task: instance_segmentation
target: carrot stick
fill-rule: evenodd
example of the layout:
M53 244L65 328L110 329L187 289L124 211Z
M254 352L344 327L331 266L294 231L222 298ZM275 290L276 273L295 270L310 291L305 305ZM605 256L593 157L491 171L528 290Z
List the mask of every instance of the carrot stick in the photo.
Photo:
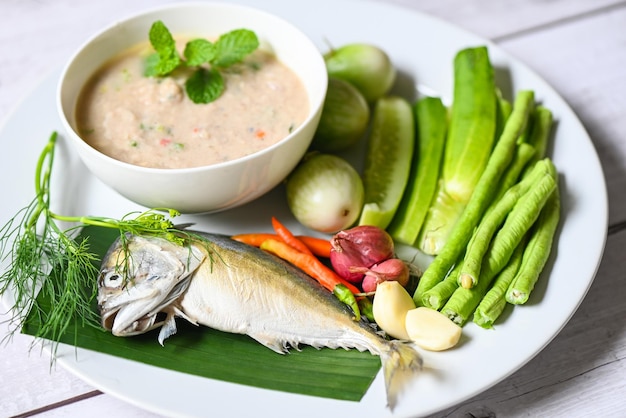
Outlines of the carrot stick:
M328 258L330 257L331 245L329 240L327 239L304 235L296 235L296 237L305 244L315 256ZM242 234L233 235L231 239L257 247L259 247L264 240L271 239L282 240L277 234L267 233L246 233Z
M323 287L332 292L343 302L349 305L355 314L356 320L360 319L360 312L356 298L354 293L360 293L359 289L339 276L331 269L325 265L313 255L301 252L289 245L281 241L274 239L268 239L261 244L260 248L273 254L289 262L299 268L319 282ZM346 288L349 292L344 291Z
M331 246L330 240L326 239L309 236L300 235L295 236L306 245L311 251L315 255L319 257L330 258Z
M238 234L230 237L232 239L252 246L259 247L265 240L272 239L280 239L276 234L266 233L246 233L244 234Z
M313 255L311 251L305 244L292 234L290 230L284 225L275 217L271 217L272 225L276 233L282 240L282 241L296 249L301 252L306 254Z

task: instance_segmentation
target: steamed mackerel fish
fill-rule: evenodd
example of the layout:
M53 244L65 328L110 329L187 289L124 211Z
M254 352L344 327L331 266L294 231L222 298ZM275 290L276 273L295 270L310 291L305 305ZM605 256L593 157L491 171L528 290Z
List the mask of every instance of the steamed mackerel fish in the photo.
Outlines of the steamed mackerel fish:
M310 277L295 267L264 251L219 235L199 233L205 241L194 241L183 247L160 238L127 235L126 251L118 238L103 259L99 280L98 300L103 326L117 336L127 336L139 334L161 327L158 339L160 343L176 332L175 318L180 317L193 323L232 333L246 334L277 353L286 353L289 348L304 344L319 348L323 347L365 350L381 357L389 405L394 406L398 385L393 382L396 371L418 371L422 364L421 357L412 346L404 342L382 338L366 322L353 320L352 312Z

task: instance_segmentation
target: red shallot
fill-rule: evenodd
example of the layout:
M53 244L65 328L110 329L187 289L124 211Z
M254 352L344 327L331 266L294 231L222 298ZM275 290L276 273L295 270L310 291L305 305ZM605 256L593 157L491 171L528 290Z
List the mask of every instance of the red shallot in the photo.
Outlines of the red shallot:
M403 287L407 285L409 280L409 268L404 261L396 258L391 258L374 265L368 269L357 269L365 274L362 283L362 290L367 293L374 292L378 284L384 281L394 280L399 282Z
M330 259L333 269L343 278L353 283L361 283L365 273L350 271L354 268L369 268L376 264L393 257L394 251L394 245L393 240L387 232L379 227L366 225L362 225L346 230L340 231L333 236L331 240L331 246Z

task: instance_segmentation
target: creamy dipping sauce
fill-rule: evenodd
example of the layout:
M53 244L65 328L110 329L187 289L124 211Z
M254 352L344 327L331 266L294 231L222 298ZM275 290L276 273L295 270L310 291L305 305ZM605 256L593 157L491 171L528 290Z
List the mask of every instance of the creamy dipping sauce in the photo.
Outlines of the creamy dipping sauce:
M152 51L148 44L127 51L109 62L94 74L81 93L77 103L76 116L79 135L91 146L116 159L136 165L157 168L183 168L203 166L233 160L262 150L282 140L305 120L309 110L307 94L299 78L271 53L258 49L239 63L222 71L226 89L216 101L206 104L196 104L186 96L184 82L189 74L179 71L167 77L155 78L143 76L145 56Z

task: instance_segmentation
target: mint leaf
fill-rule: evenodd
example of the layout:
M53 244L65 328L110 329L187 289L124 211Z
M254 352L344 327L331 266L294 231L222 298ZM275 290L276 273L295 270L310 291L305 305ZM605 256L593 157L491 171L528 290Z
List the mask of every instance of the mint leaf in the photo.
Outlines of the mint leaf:
M162 21L158 20L153 23L150 29L149 34L149 39L151 44L156 51L161 55L167 56L171 54L172 51L175 51L175 42L169 30Z
M219 97L225 88L225 83L219 70L239 62L247 55L255 50L260 45L255 32L245 29L237 29L224 34L214 43L204 39L195 39L186 43L182 58L178 53L175 40L169 30L162 21L158 20L152 24L149 34L149 40L156 52L148 56L145 61L144 75L150 77L166 76L179 67L184 65L197 68L185 82L185 90L189 98L195 103L210 103ZM204 64L209 64L209 68L205 68Z
M149 77L154 77L159 76L157 66L159 62L159 57L158 53L154 53L145 58L144 65L144 76Z
M184 57L185 57L187 66L198 66L205 63L208 63L214 59L216 52L214 44L204 39L194 39L186 44L184 52Z
M217 99L222 93L225 87L223 79L218 70L199 68L186 81L185 86L188 97L195 103L199 104L200 103L204 104L209 103Z
M176 49L176 45L173 36L161 20L153 22L149 34L149 39L151 44L158 54L155 57L151 56L148 60L146 71L150 71L151 75L167 75L180 65L181 60Z
M173 55L168 57L164 57L158 54L154 54L154 58L148 58L148 66L146 67L146 71L151 71L153 76L164 76L169 74L179 66L181 62L179 55Z
M255 50L259 44L258 38L254 32L246 29L237 29L220 36L215 45L216 49L216 56L211 62L212 65L220 67L227 67L240 61L248 54Z

